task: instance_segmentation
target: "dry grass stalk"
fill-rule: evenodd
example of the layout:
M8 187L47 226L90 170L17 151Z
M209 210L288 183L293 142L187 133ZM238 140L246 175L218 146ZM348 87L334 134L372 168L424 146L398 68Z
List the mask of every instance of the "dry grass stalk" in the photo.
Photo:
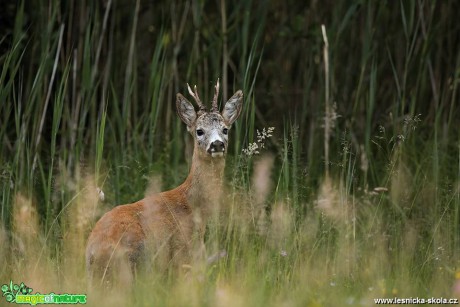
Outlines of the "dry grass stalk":
M36 204L31 201L33 200L18 192L15 197L13 211L13 226L14 248L16 254L25 257L29 254L37 253L38 244L37 240L40 231L39 229L38 214L36 208Z
M0 263L4 264L8 263L8 258L7 258L9 246L8 236L4 226L0 221L0 244L3 248L0 249ZM0 277L1 279L3 274L8 274L6 265L5 264L2 270L0 270Z
M266 233L266 221L266 201L270 192L272 186L271 175L272 170L274 161L274 157L271 155L263 155L260 160L256 161L254 168L254 172L252 178L253 202L253 214L254 218L257 222L258 230L260 234Z
M411 175L409 170L403 161L400 158L396 163L395 169L391 175L390 182L389 194L393 204L398 206L403 207L408 204L409 198L411 192L410 185Z
M12 250L13 254L12 269L12 279L16 280L20 280L25 283L35 285L34 290L42 293L52 289L50 285L54 283L56 279L56 275L48 273L53 271L53 265L48 261L49 257L47 247L40 229L39 218L35 203L32 198L27 197L21 193L17 193L14 200L12 220L13 220L12 231Z
M272 247L280 249L284 247L286 241L291 233L293 224L292 213L289 206L286 203L282 202L274 205L274 207L272 210L270 218L271 220L270 237L269 241Z
M348 217L348 200L341 195L340 188L335 185L330 178L326 177L322 183L319 190L319 194L316 201L317 208L327 217L335 221L340 221L345 222Z
M65 219L65 231L63 235L63 262L66 268L64 274L68 282L64 285L73 291L77 288L83 288L85 291L85 248L87 237L95 220L101 198L100 196L103 192L97 188L94 178L89 175L84 178L77 179L77 185L80 185L79 190L74 192L79 196L67 207ZM74 283L76 280L81 281L78 285Z
M321 25L322 32L324 43L323 56L324 60L325 78L325 127L324 125L325 133L324 131L325 139L324 144L325 156L325 160L326 178L330 177L329 176L329 143L331 127L330 106L330 97L329 99L330 92L329 85L330 81L329 72L329 47L327 35L325 26Z
M162 189L163 184L162 179L160 175L154 175L149 178L149 180L148 185L145 193L145 197L159 193L163 190Z

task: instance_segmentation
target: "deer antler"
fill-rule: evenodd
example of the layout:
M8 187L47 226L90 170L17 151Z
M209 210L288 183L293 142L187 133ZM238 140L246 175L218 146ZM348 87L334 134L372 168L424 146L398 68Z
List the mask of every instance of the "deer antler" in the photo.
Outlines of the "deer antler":
M215 93L213 98L211 112L218 112L218 105L217 101L219 93L219 77L215 86Z
M198 106L200 111L202 112L206 112L206 108L199 98L196 85L194 87L194 93L187 82L187 84L188 90L191 96L193 97L196 102Z

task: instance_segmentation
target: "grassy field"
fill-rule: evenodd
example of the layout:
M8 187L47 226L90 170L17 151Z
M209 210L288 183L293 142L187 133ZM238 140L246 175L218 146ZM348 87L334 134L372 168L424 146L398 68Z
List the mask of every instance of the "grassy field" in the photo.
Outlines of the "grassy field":
M375 298L460 298L460 106L458 88L460 81L460 7L458 1L246 1L171 1L86 0L12 1L0 3L0 260L0 285L25 282L36 293L87 293L84 253L87 236L98 218L115 205L134 202L151 193L176 187L187 176L193 143L174 110L176 92L186 93L186 83L197 84L203 101L211 101L214 81L221 78L221 103L239 88L245 93L243 113L230 132L230 145L226 171L226 205L219 219L211 221L206 233L207 265L193 263L185 277L172 274L141 274L132 289L124 289L109 297L98 295L88 298L88 305L188 306L373 306ZM0 297L0 306L7 306L6 297Z

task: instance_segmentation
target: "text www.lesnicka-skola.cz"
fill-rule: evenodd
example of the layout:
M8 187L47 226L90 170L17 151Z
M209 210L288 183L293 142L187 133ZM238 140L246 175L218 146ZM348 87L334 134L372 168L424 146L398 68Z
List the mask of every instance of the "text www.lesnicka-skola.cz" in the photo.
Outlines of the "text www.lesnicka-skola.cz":
M429 298L421 298L417 297L403 298L393 297L395 298L375 298L374 301L375 304L459 304L459 300L456 298L442 298L444 297L437 298L433 297Z

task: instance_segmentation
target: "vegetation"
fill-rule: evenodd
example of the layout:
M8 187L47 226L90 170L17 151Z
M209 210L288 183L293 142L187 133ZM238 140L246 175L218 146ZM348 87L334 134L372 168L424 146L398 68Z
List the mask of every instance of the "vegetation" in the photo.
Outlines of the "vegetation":
M186 93L186 83L197 84L203 101L210 101L216 79L221 78L221 102L239 88L245 93L244 112L229 134L231 143L226 172L228 194L225 214L207 228L206 245L209 264L191 266L185 278L152 274L140 276L133 291L120 292L111 299L122 305L129 301L138 305L193 306L314 306L373 305L374 298L393 297L460 297L460 109L458 89L460 82L460 30L458 1L249 1L173 1L81 0L19 1L11 0L0 3L0 208L1 284L22 283L41 293L86 293L84 254L85 239L98 217L117 204L133 202L152 192L176 187L188 174L191 140L174 111L175 93ZM101 302L89 299L88 303L99 307Z

